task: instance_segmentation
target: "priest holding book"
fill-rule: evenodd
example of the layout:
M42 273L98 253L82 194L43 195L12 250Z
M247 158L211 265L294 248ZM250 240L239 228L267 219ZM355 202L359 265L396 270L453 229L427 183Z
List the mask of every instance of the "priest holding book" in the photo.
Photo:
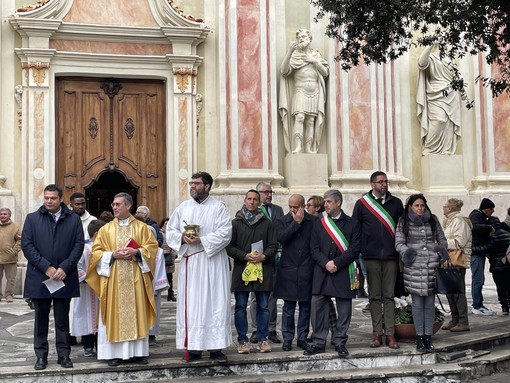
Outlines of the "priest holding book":
M86 281L98 296L100 300L97 347L99 360L108 360L108 366L117 366L123 361L130 361L141 364L147 364L149 352L148 330L156 323L156 312L152 282L158 245L155 238L146 224L134 218L129 212L134 202L128 193L119 193L114 198L112 207L115 219L101 228L98 233L92 249L92 255L87 274Z

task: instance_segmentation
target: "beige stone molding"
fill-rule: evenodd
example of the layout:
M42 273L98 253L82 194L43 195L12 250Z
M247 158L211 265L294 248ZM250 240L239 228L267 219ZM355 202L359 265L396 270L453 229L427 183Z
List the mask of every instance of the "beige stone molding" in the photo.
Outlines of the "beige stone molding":
M25 69L32 70L33 79L37 86L41 86L45 79L46 73L50 66L50 64L46 62L47 63L39 62L30 62L28 63L22 63L22 69Z
M185 93L186 89L188 88L189 82L189 78L191 77L192 84L191 85L191 93L193 93L195 86L195 78L197 74L197 70L192 68L186 68L180 67L182 68L172 68L172 72L175 77L176 81L176 85L181 93Z
M14 94L16 102L18 106L17 111L17 119L18 127L21 131L22 127L22 107L23 91L23 86L21 85L16 85L15 88L15 94Z

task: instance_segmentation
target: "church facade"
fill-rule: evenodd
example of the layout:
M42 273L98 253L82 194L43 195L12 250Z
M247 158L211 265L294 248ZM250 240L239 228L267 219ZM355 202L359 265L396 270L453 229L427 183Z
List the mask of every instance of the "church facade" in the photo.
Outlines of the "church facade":
M215 177L214 193L226 202L232 214L241 206L244 193L262 180L272 184L275 202L285 206L289 193L320 194L330 188L338 188L345 194L345 210L349 213L355 200L369 188L369 175L377 169L387 172L391 191L402 197L418 191L425 193L437 215L446 198L459 197L466 202L466 215L484 196L494 200L498 217L505 218L510 177L510 104L507 94L493 99L489 89L473 82L478 75L489 75L493 69L485 64L481 56L466 57L457 62L468 85L467 96L475 102L472 110L461 106L461 136L453 155L423 155L416 101L419 49L412 49L405 57L385 65L360 66L346 73L335 59L339 45L325 35L325 21L314 22L317 11L305 0L93 0L31 0L5 0L1 1L1 97L0 205L13 209L13 220L22 223L25 215L41 205L44 185L56 182L64 187L66 200L75 191L85 192L90 213L107 210L116 191L130 191L138 205L150 206L153 218L160 220L189 195L188 182L193 171L206 170ZM328 63L329 73L325 81L326 90L324 128L318 153L289 153L285 150L279 108L280 66L297 29L309 29L313 37L311 44Z

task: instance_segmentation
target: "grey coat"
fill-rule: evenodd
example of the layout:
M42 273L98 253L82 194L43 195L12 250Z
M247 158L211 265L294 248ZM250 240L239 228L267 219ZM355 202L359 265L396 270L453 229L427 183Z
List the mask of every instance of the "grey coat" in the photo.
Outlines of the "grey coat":
M400 219L396 230L396 235L395 248L400 254L402 260L407 248L413 248L417 251L417 255L413 263L409 266L404 266L404 287L407 292L421 296L428 296L434 293L434 278L435 270L439 263L440 255L433 249L438 245L443 246L447 249L447 241L438 219L435 215L424 214L422 219L410 212L408 233L406 238L403 228L403 218ZM430 220L435 220L435 235L433 234Z

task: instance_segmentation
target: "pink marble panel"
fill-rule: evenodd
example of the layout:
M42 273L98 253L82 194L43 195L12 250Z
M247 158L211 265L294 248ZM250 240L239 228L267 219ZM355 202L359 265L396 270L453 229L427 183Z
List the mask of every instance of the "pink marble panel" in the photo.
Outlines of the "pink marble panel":
M177 101L178 135L177 133L178 141L178 157L179 169L188 169L188 157L187 153L188 149L188 136L187 117L188 101L186 97L179 97ZM186 198L188 195L188 189L187 180L180 180L179 185L179 196L181 200Z
M118 25L141 26L158 26L153 16L147 1L119 0L74 0L73 4L68 14L64 17L64 21L78 23L86 23L104 25Z
M237 7L237 46L238 58L237 62L238 94L238 109L239 129L238 134L240 151L239 156L239 169L260 169L263 165L262 140L261 87L261 39L259 11L259 0L239 0Z
M339 61L335 61L334 69L335 77L330 74L330 82L334 77L335 84L337 90L335 99L336 121L332 126L336 126L336 134L337 156L336 155L337 169L341 171L343 167L342 152L343 152L342 148L343 142L342 137L343 133L342 116L342 85L343 87L342 74L344 73L342 69ZM335 46L335 58L339 53L339 47L338 42Z
M225 99L226 103L226 118L225 116L226 124L226 165L227 169L232 170L232 138L231 115L231 83L230 79L231 75L230 54L230 12L229 1L225 1L225 6L225 57L226 67L225 71L226 75L225 85L226 93Z
M271 37L273 32L271 29L271 25L269 12L266 12L266 20L265 20L267 28L266 37L266 56L267 54L266 70L268 82L267 87L267 100L271 100L271 81L273 78L271 75L271 53L272 55ZM268 110L268 114L267 118L268 124L268 165L269 169L273 169L272 144L272 115L273 109L269 104ZM270 0L266 0L266 9L270 9Z
M479 99L480 126L481 133L480 138L481 136L481 169L482 173L486 173L487 171L487 133L486 114L487 108L484 95L486 90L483 85L481 81L478 84L478 91L481 96ZM484 68L485 63L483 58L480 53L478 56L478 68ZM484 76L484 73L479 73L480 76Z
M34 168L44 168L44 117L45 107L44 103L45 97L45 93L37 91L38 92L34 92L34 138L33 142L35 143L33 155L33 162Z
M172 44L149 44L127 43L104 42L92 41L85 41L63 40L56 39L50 41L50 48L55 49L59 51L74 52L113 54L140 55L146 55L163 56L172 52Z
M373 149L371 145L372 139L371 99L370 82L370 75L368 66L359 66L349 71L349 112L350 152L350 165L351 170L368 170L373 168Z
M492 111L493 119L494 144L495 168L497 172L510 172L510 95L506 94L503 94L498 97L493 99Z

